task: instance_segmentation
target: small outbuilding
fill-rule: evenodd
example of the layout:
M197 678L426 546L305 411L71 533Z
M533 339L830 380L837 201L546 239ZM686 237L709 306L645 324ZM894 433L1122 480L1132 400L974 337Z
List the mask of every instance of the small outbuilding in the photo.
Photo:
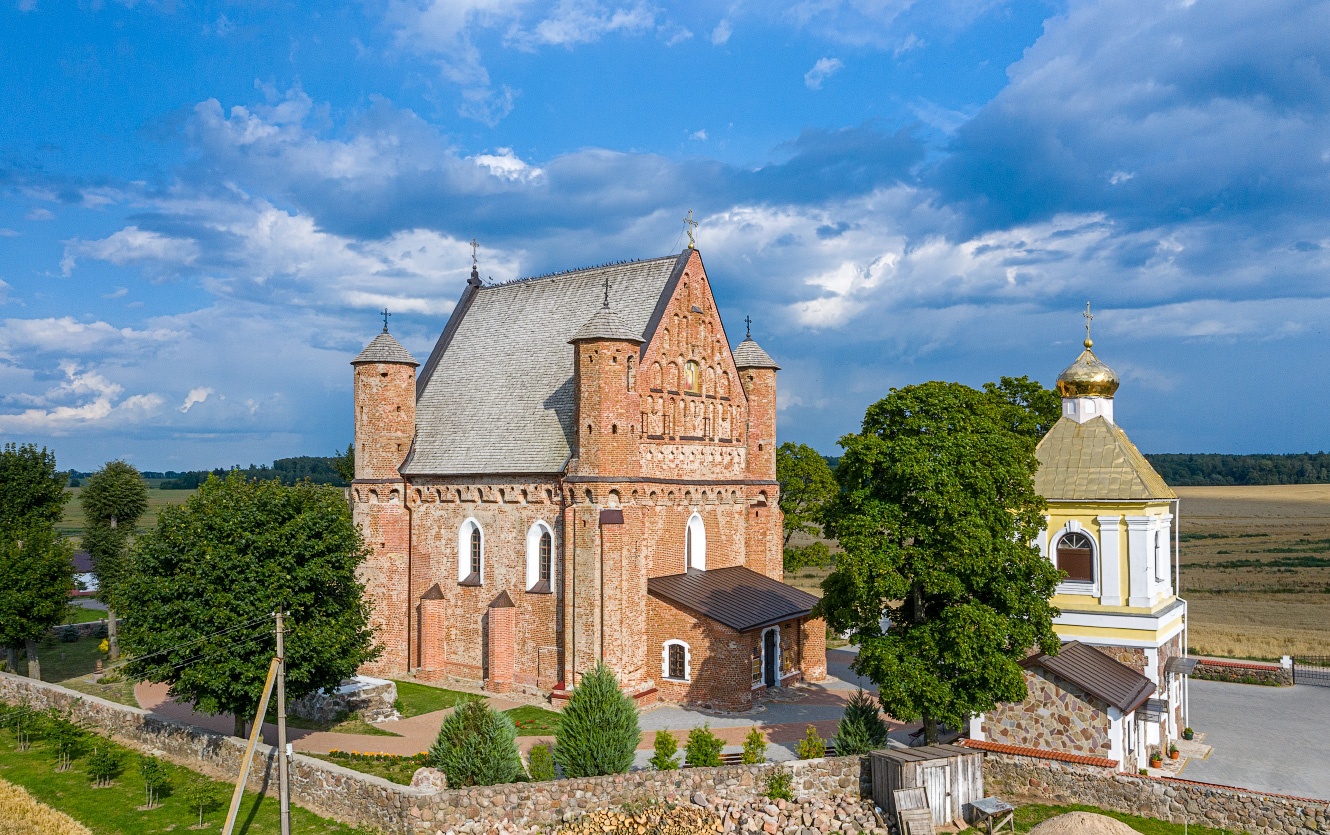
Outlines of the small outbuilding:
M894 819L896 813L894 792L901 789L922 788L926 791L935 826L947 825L958 819L973 822L972 804L984 797L982 763L983 753L953 745L941 744L907 748L891 748L871 752L872 794L875 805Z

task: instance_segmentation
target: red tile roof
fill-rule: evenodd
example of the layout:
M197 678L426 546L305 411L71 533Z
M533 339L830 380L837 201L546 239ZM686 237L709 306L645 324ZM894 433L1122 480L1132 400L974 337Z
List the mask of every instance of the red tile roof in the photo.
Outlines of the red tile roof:
M1199 665L1204 666L1239 668L1272 671L1277 671L1281 669L1280 665L1243 661L1227 661L1215 659L1203 658L1198 658Z
M955 744L963 746L998 753L1044 759L1116 769L1118 765L1117 760L1021 746L969 739L960 739Z

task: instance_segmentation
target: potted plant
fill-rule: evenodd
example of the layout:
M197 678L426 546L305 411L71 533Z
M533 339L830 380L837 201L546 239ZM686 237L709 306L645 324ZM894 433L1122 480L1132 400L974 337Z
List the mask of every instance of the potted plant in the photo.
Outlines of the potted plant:
M1159 769L1162 765L1162 753L1157 749L1151 752L1149 761L1151 768Z
M1168 751L1170 759L1174 760L1178 760L1180 757L1180 753L1175 743L1170 743Z
M1190 727L1185 727L1182 733L1182 739L1191 741L1194 737L1194 730Z

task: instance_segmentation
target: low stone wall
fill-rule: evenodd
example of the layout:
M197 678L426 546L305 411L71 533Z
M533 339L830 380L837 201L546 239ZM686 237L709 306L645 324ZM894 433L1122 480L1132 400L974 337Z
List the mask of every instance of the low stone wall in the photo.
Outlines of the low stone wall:
M1294 684L1291 664L1287 667L1282 665L1243 661L1229 661L1217 659L1202 659L1191 674L1192 678L1204 680L1272 686L1290 686Z
M313 693L292 702L288 707L288 713L322 723L336 722L350 714L358 712L363 720L374 721L397 717L397 712L394 706L397 699L397 685L390 680L357 676L344 682L332 694Z
M58 640L65 631L72 629L83 639L94 637L106 637L108 625L105 619L101 620L57 626L50 630L51 636Z
M772 765L633 772L626 775L438 791L404 786L297 753L291 760L292 795L298 804L319 813L357 826L370 826L395 835L514 833L538 831L596 809L654 802L704 804L722 818L724 831L779 834L811 828L821 831L863 831L886 835L885 825L863 798L870 795L870 771L867 758L839 757ZM146 711L88 696L51 684L0 672L0 700L11 703L25 701L39 708L55 706L72 711L80 720L133 747L224 779L236 779L245 742L238 739L152 716ZM250 789L272 792L277 781L274 748L260 744L251 773ZM774 804L763 797L766 775L777 768L791 772L797 802Z
M1173 778L1154 778L1115 773L1114 769L987 752L983 761L986 793L1016 800L1065 803L1078 803L1178 823L1185 821L1264 835L1323 835L1330 823L1330 801L1290 797Z

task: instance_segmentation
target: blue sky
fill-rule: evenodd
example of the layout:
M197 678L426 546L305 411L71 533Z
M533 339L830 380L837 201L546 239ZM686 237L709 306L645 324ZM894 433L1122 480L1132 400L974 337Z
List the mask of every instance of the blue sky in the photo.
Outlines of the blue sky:
M685 211L699 218L698 241L733 336L746 314L760 343L782 363L780 435L828 451L890 387L939 378L977 385L1007 373L1051 381L1078 352L1084 303L1093 301L1098 354L1122 374L1116 415L1143 451L1287 452L1325 449L1330 390L1325 324L1330 308L1330 5L1324 2L875 0L663 4L632 0L372 0L340 3L5 0L0 19L0 438L50 445L63 465L86 470L120 456L146 469L183 469L333 452L351 435L349 358L379 329L378 308L393 309L393 332L424 357L458 297L470 265L468 239L479 238L483 275L499 279L680 250Z

